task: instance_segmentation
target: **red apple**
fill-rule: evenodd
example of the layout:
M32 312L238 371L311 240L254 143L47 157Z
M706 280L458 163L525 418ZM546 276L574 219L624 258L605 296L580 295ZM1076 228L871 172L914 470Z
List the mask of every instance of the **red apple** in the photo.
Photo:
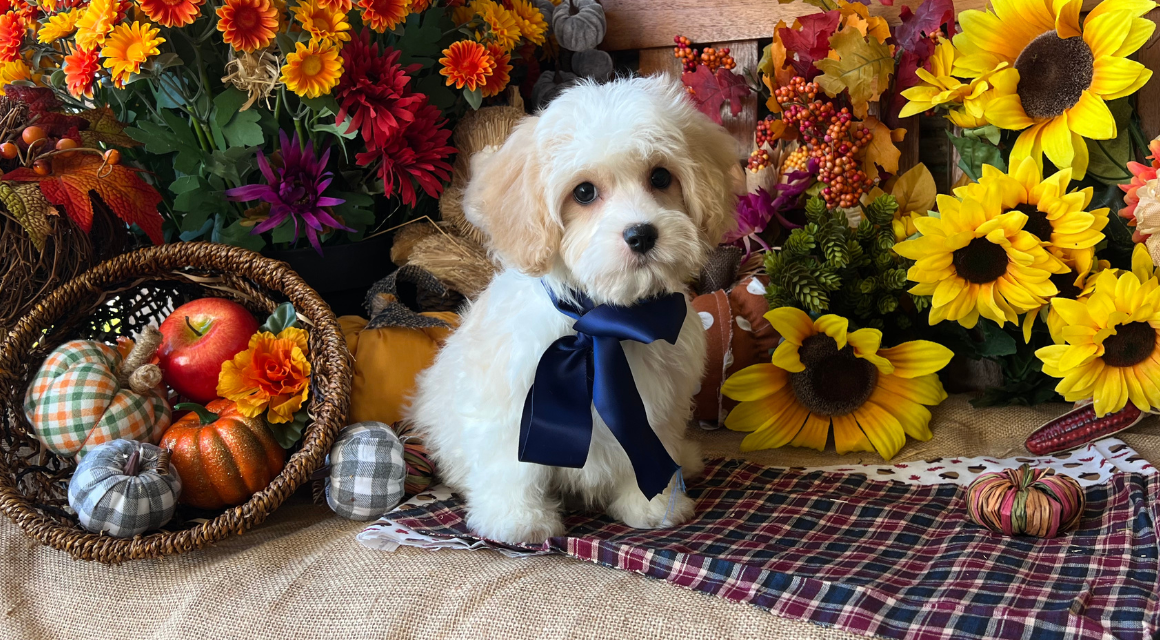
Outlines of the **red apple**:
M217 384L222 364L247 348L251 337L259 328L258 322L246 308L232 301L220 298L203 298L184 304L173 311L159 327L163 339L158 351L159 366L165 382L178 393L196 402L204 404L218 397Z

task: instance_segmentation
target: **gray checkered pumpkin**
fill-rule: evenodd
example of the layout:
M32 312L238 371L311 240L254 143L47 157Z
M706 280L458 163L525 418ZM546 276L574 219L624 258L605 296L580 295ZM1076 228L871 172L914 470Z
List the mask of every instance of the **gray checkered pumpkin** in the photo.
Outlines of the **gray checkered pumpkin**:
M394 509L404 497L404 480L406 473L402 444L390 426L379 422L368 421L354 424L341 430L329 456L330 472L325 481L325 491L328 504L339 515L350 520L372 520Z
M82 526L92 532L127 538L161 527L171 519L175 511L181 484L177 471L169 462L168 452L154 445L128 440L114 440L92 449L79 464L69 484L68 496L69 504L77 514Z

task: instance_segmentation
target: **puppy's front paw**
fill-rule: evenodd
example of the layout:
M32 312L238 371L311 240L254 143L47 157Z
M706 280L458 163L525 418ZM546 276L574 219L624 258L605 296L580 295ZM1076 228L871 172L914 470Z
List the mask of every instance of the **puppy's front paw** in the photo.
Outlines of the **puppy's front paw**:
M692 518L694 511L694 502L682 492L678 492L674 495L671 488L649 500L634 486L629 490L623 492L612 501L608 508L609 515L629 526L635 528L651 529L675 526L683 523Z
M467 523L475 533L486 539L513 544L539 544L551 537L560 536L565 532L562 520L557 512L545 510L510 510L494 513L468 509Z

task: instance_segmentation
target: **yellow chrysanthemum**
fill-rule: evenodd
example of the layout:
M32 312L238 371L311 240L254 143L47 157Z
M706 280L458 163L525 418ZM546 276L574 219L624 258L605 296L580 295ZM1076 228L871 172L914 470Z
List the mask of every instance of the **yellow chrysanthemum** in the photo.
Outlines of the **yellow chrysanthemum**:
M476 39L481 42L494 41L504 52L510 52L520 40L522 34L514 14L492 0L474 0L469 4L484 23L484 30L476 32Z
M724 424L732 430L752 432L741 443L742 452L790 445L824 450L832 425L836 452L876 451L885 459L891 459L904 444L907 436L923 441L931 439L929 410L923 405L936 405L947 397L936 373L952 359L951 350L929 341L910 341L889 349L880 349L881 331L867 328L848 333L848 320L836 315L823 315L815 321L799 309L784 307L768 312L766 317L783 338L769 364L754 365L734 374L725 383L721 392L740 403L727 417Z
M18 60L14 61L0 63L0 88L17 81L35 81L30 68L24 60Z
M323 43L336 43L349 41L351 37L349 33L351 26L345 13L328 6L323 6L316 1L306 1L298 4L293 10L295 18L310 35L312 41L317 41Z
M93 0L77 19L75 24L76 30L75 41L80 48L87 49L99 49L112 29L117 15L115 0Z
M923 82L902 92L902 96L907 98L909 102L902 109L899 117L906 117L927 111L937 106L957 104L962 104L967 100L974 102L990 87L984 78L980 78L966 84L951 76L957 52L950 40L944 39L939 42L930 60L930 71L920 67L915 72Z
M961 55L955 62L955 76L977 78L1007 65L992 78L1002 77L1000 94L985 106L986 120L1002 129L1023 130L1012 150L1012 164L1028 156L1041 163L1043 153L1059 168L1071 167L1076 180L1085 177L1089 156L1084 138L1103 140L1117 136L1117 125L1104 101L1131 95L1147 82L1153 72L1126 57L1139 49L1153 33L1156 24L1141 17L1157 5L1149 0L1103 0L1080 22L1083 0L996 0L988 11L968 10L958 15L962 31L953 40Z
M1044 373L1062 379L1055 388L1068 402L1092 398L1097 416L1118 411L1129 401L1144 412L1160 406L1160 343L1157 333L1160 326L1160 281L1154 275L1150 259L1146 264L1133 260L1133 271L1118 273L1106 269L1096 277L1093 292L1082 301L1057 298L1051 304L1066 324L1061 331L1063 340L1035 352L1042 361Z
M939 216L914 218L914 223L921 236L895 245L897 254L916 261L908 272L908 278L917 283L910 291L916 295L932 295L929 323L933 325L944 320L956 321L968 328L973 328L981 315L998 323L1017 322L1018 315L1040 307L1059 291L1050 279L1052 274L1068 272L1068 268L1057 258L1048 253L1039 238L1024 229L1030 216L1017 208L1004 208L1006 186L991 181L986 185L971 185L955 190L955 197L940 194L937 198Z
M341 77L343 70L343 61L339 55L339 50L336 46L312 41L308 44L295 43L295 52L286 55L286 63L282 68L282 80L288 88L300 96L312 98L329 94Z
M537 6L527 0L511 0L512 10L522 36L531 43L538 46L544 43L548 27L543 14Z
M158 37L159 29L149 24L134 21L131 25L126 22L116 26L108 36L99 54L104 58L103 66L110 69L114 82L121 87L131 74L139 73L141 65L150 57L159 54L158 45L165 42L164 38Z
M37 33L38 41L45 44L54 42L59 39L68 36L76 29L82 10L77 7L67 12L58 13L51 16L45 24L41 25Z

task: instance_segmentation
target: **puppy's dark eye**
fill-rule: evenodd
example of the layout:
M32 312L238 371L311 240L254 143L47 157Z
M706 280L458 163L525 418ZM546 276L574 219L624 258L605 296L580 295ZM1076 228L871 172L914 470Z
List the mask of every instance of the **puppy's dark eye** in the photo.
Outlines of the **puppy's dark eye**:
M573 191L573 196L576 202L582 205L591 204L597 198L597 191L595 186L589 182L585 182L576 186Z
M651 172L650 179L650 183L654 188L663 190L670 186L672 179L670 172L664 168L658 167Z

